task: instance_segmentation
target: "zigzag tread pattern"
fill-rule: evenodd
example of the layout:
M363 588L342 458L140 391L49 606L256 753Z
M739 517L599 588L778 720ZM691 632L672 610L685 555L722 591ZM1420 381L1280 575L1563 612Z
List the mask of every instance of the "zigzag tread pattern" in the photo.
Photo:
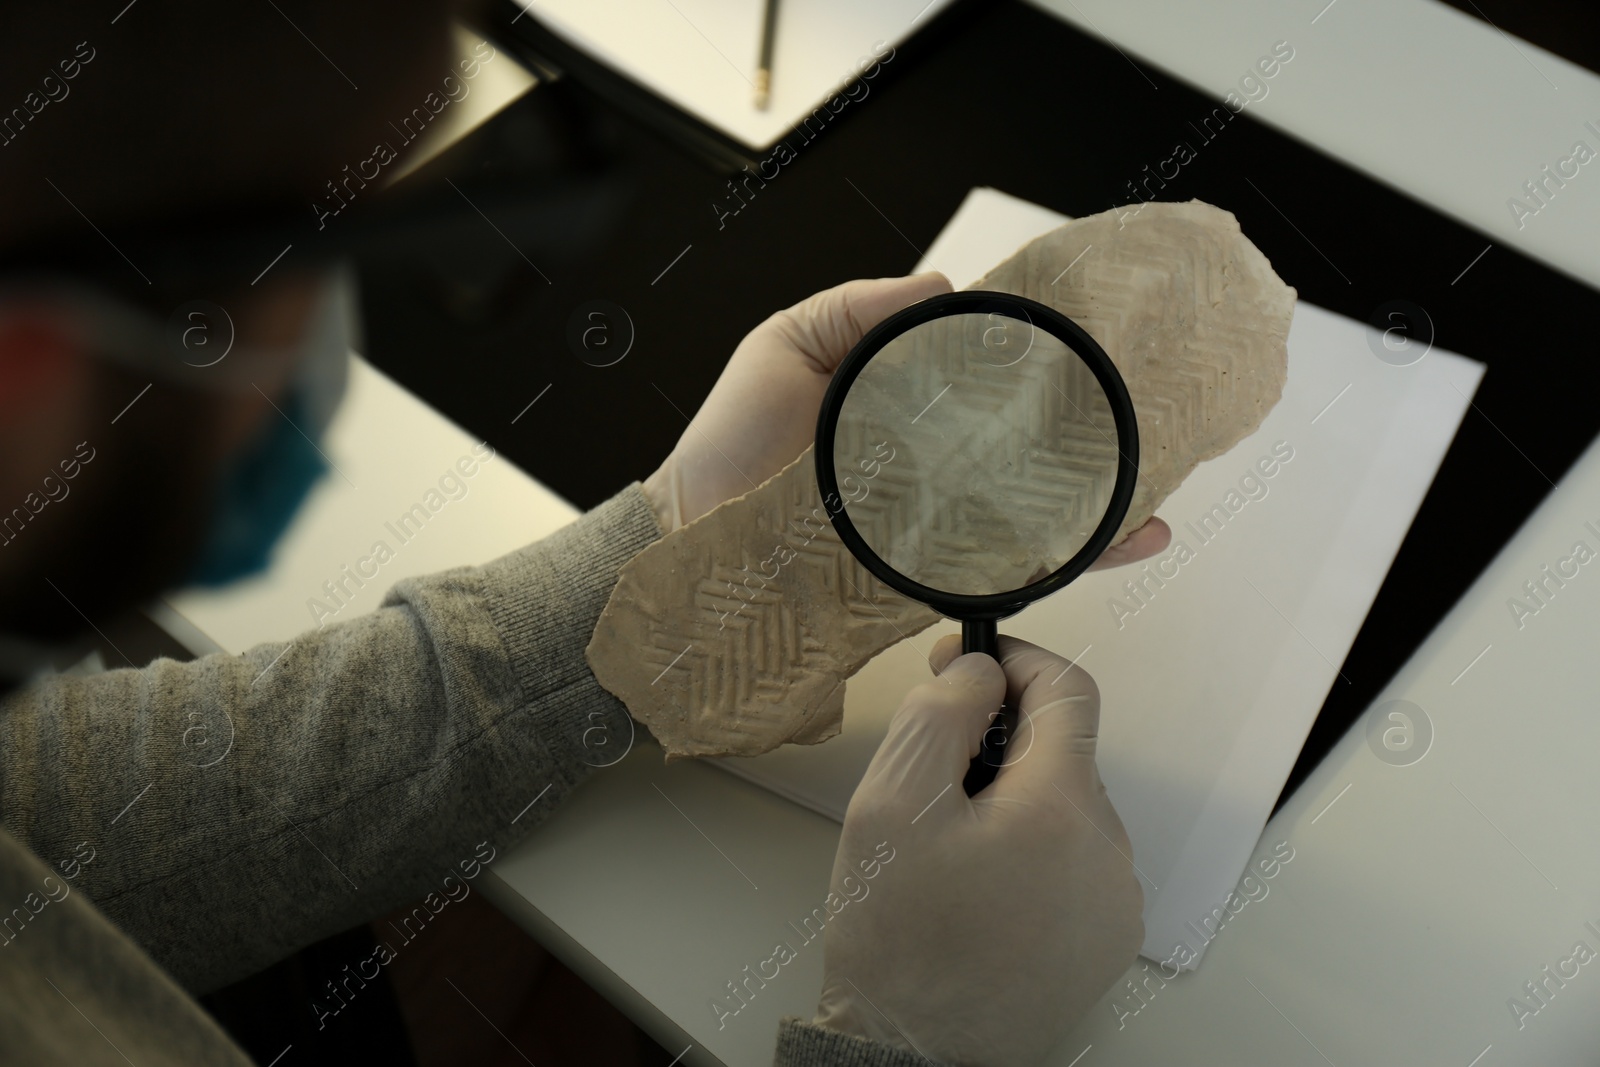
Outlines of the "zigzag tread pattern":
M880 584L841 543L822 507L809 448L792 465L742 499L738 507L722 509L662 539L625 565L589 646L588 658L599 682L622 699L673 756L766 751L782 743L816 743L839 732L844 679L884 648L933 624L936 614Z
M1070 222L1032 241L972 285L1025 295L1051 306L1078 322L1104 347L1120 370L1135 401L1141 448L1141 478L1121 534L1138 528L1200 462L1221 454L1257 428L1281 395L1287 371L1287 339L1296 293L1275 275L1264 255L1243 236L1232 213L1195 201L1184 203L1148 203L1128 220L1110 212ZM1081 255L1075 267L1053 284L1061 268Z
M1007 591L1025 584L1037 569L1053 570L1077 553L1104 515L1118 464L1117 433L1107 397L1088 367L1054 336L1012 320L1004 327L991 326L988 316L953 316L897 340L861 371L842 410L835 439L835 465L841 488L864 456L889 455L893 460L880 464L882 487L845 508L866 541L898 570L925 585L950 592L976 594ZM984 342L1000 329L1017 336L998 346Z

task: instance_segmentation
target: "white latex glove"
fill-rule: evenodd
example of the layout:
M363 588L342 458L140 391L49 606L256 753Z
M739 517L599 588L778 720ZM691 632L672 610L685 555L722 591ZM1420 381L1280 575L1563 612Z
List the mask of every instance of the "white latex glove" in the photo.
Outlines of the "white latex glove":
M959 655L959 637L938 644L929 663L939 676L909 691L849 805L832 876L832 891L851 900L825 927L823 989L815 1024L884 1042L942 1062L989 1067L1033 1067L1132 964L1143 938L1141 888L1133 870L1128 837L1104 790L1095 761L1100 696L1092 678L1063 658L1021 640L1000 637L1001 666L984 654ZM1020 707L1020 723L1006 764L978 797L967 798L960 784L1004 693Z
M822 397L838 365L867 330L906 305L952 289L947 277L936 271L907 277L853 280L823 291L768 317L743 338L712 390L670 455L642 485L665 531L672 532L725 501L747 493L789 464L813 441Z

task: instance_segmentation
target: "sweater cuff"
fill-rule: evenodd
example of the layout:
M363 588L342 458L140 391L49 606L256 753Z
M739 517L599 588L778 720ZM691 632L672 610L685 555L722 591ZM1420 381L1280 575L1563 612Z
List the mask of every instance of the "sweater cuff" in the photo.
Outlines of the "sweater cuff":
M617 582L620 568L664 533L639 483L635 481L616 495L540 541L488 563L481 569L488 591L487 608L499 634L525 702L540 708L544 734L557 766L575 769L574 781L585 776L575 763L595 767L610 765L631 747L632 725L626 708L594 679L583 653Z
M938 1067L938 1062L913 1052L808 1023L796 1016L786 1016L780 1022L774 1067L927 1067L931 1064Z

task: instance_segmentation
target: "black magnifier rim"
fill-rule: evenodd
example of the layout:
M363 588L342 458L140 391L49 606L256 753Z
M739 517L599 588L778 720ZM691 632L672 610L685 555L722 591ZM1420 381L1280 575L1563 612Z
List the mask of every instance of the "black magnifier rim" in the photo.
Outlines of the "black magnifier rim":
M925 603L946 617L961 620L999 619L1015 613L1030 603L1059 590L1084 572L1110 545L1131 504L1138 473L1139 447L1135 408L1123 378L1106 352L1083 328L1058 311L1030 298L996 291L964 290L927 298L898 311L870 329L842 361L826 391L820 411L814 453L817 478L825 510L841 540L873 575L899 593ZM897 571L873 550L849 518L834 472L834 437L843 402L854 380L882 348L905 332L930 321L952 315L998 313L1045 330L1064 343L1089 366L1109 401L1118 436L1118 469L1106 513L1090 538L1071 559L1041 580L1013 590L987 594L955 594L926 586Z

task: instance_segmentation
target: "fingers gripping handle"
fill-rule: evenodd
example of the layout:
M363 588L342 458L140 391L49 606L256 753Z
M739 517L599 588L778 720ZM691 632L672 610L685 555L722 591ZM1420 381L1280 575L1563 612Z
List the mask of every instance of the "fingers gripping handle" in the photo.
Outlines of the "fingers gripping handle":
M1015 709L1004 701L982 736L979 754L971 763L963 781L963 788L969 797L978 793L992 782L999 766L1004 762L1007 743L1015 730L1017 718ZM964 620L962 633L963 653L981 652L999 661L997 624L995 619Z

